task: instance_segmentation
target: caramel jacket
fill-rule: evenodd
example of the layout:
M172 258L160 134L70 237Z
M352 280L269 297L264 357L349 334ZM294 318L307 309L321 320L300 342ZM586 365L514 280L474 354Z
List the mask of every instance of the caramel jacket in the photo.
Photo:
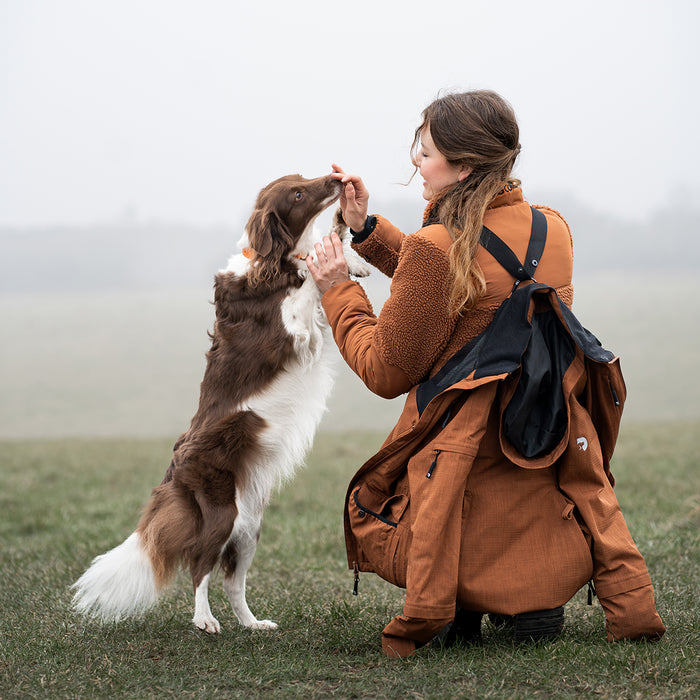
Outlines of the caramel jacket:
M372 307L359 283L349 282L334 286L323 296L323 304L334 332L334 337L345 360L371 391L385 398L394 398L406 392L439 369L452 355L486 328L503 300L509 295L513 285L513 278L483 249L478 250L477 259L486 279L486 292L475 309L455 319L449 313L449 263L447 254L452 242L447 229L440 224L429 224L407 237L383 217L377 217L377 226L367 240L353 247L369 262L392 279L390 296L378 317L374 315ZM547 217L547 244L539 265L537 279L555 288L562 299L569 305L573 302L572 271L572 242L568 226L558 213L545 207L538 207ZM531 219L531 208L523 199L521 189L508 186L505 192L494 199L484 216L484 225L494 231L522 259L527 249ZM432 202L426 211L426 219L431 218Z
M514 279L482 248L477 257L487 280L487 290L476 309L452 320L448 312L450 236L441 224L431 224L407 237L380 216L373 234L355 248L370 262L392 277L391 294L377 318L359 284L351 281L331 288L323 297L323 305L344 359L372 391L388 398L409 391L402 416L379 452L369 459L352 479L346 496L345 529L348 563L358 571L372 571L407 590L403 616L395 618L384 631L384 639L423 644L454 616L456 607L508 615L562 606L592 577L602 599L650 585L649 575L625 525L613 491L609 465L626 394L616 357L591 359L579 343L562 381L567 414L567 431L555 449L535 458L524 459L502 438L502 415L517 385L517 372L471 372L450 383L448 359L489 328L498 308L511 293ZM541 208L547 220L547 242L536 273L540 288L527 303L524 314L529 317L543 303L566 324L567 304L571 303L572 244L567 224L555 211ZM518 187L497 196L483 220L522 260L528 244L532 214Z

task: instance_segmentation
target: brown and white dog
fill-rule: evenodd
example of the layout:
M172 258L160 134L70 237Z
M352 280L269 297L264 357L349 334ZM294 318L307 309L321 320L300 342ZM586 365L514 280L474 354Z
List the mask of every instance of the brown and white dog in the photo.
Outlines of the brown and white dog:
M74 609L87 616L103 620L117 620L138 614L150 607L181 565L190 569L195 592L194 625L210 633L221 631L209 607L208 588L212 572L219 562L224 572L223 587L242 626L257 629L275 629L275 622L256 619L247 605L245 593L246 575L256 550L265 507L274 488L293 475L311 445L333 383L333 343L315 284L303 261L317 239L313 225L319 213L339 198L341 185L329 176L309 180L292 174L272 182L261 191L241 242L244 253L232 256L226 269L215 275L216 320L200 394L199 406L188 430L176 441L172 461L161 484L154 489L135 532L117 547L97 558L74 585ZM353 253L346 249L351 274L366 276L369 268ZM338 213L334 225L342 237L346 230Z

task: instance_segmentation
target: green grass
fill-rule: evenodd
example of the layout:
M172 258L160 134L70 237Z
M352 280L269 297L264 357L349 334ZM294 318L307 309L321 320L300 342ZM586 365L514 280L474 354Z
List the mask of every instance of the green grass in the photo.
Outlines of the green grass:
M587 607L583 591L567 606L567 627L557 642L515 647L504 635L485 627L485 644L480 647L425 651L408 660L389 660L380 655L379 634L390 618L402 610L403 593L371 575L362 575L359 597L351 596L352 578L344 558L341 512L346 485L353 471L383 438L377 434L320 435L305 469L275 497L266 514L261 543L249 577L248 598L254 613L280 623L278 632L252 632L239 628L216 580L211 596L212 609L222 624L220 636L207 636L191 626L192 598L188 577L181 575L156 609L140 620L100 627L72 616L68 588L95 555L117 544L131 531L151 487L158 482L169 460L171 441L92 440L0 443L0 698L156 697L525 698L696 698L700 692L698 670L700 639L700 480L696 456L700 449L700 423L628 426L623 430L614 462L618 495L631 530L646 559L656 586L658 608L669 630L658 644L606 643L600 606Z

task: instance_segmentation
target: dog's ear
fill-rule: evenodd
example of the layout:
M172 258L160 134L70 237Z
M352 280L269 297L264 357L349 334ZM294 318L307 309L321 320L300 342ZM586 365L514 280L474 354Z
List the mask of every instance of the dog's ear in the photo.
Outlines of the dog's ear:
M251 215L246 226L249 245L261 256L267 256L272 248L272 243L271 234L267 231L266 226L267 211L264 209L255 209Z
M250 245L262 259L271 253L276 243L288 244L291 239L291 235L285 224L274 210L266 209L256 209L251 216L246 227Z

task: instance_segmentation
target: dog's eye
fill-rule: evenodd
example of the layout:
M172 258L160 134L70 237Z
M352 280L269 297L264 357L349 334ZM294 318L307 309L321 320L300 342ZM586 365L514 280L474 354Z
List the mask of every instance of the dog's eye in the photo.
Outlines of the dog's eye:
M303 193L299 191L298 190L295 194L295 200L297 201L301 201L303 198Z

